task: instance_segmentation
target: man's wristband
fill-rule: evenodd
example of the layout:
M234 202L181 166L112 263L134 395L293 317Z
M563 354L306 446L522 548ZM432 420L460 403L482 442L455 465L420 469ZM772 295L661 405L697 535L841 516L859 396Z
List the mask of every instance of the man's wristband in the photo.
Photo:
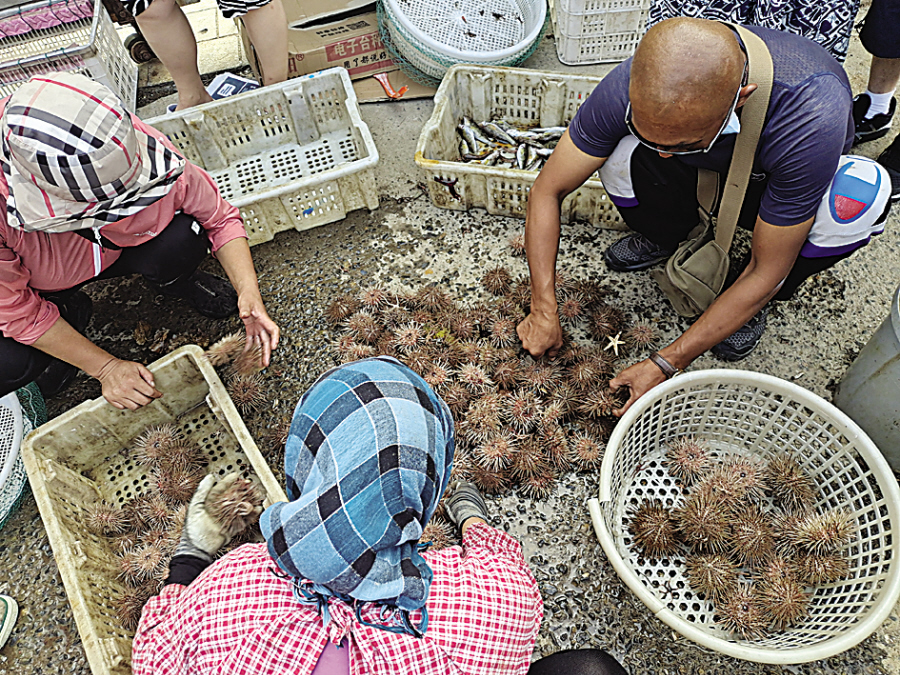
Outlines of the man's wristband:
M666 377L668 379L683 372L682 370L677 368L661 355L657 351L650 354L649 358L663 373Z

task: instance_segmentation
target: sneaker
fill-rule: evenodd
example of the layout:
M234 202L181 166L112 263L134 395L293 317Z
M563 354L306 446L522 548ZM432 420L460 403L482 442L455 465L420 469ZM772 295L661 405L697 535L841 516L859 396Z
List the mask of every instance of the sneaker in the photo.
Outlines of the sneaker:
M156 285L157 290L164 295L185 299L194 309L204 316L214 319L223 319L237 312L237 294L233 287L228 280L208 273L197 270L189 278L164 285Z
M78 291L74 293L48 294L45 298L56 304L62 317L80 333L84 332L90 321L93 309L91 300L84 292ZM77 374L79 368L58 359L52 359L49 365L35 380L44 398L50 398L59 394L69 386Z
M886 135L890 127L896 108L897 102L896 98L892 98L888 113L876 114L870 119L864 119L870 105L870 98L868 94L863 93L854 97L852 111L855 127L854 145L878 139Z
M654 243L639 233L632 233L617 241L604 252L604 259L608 267L615 271L635 271L644 269L668 258L674 253L676 249L666 249Z
M725 361L738 361L748 356L758 345L766 327L766 319L769 312L768 306L766 306L745 324L733 334L712 348L712 353L718 358Z
M6 595L0 595L0 649L4 646L10 635L16 622L18 615L18 606L14 599Z
M879 156L877 160L888 172L890 176L892 187L890 200L892 202L900 200L900 135L898 135L891 144Z
M475 485L470 482L457 480L448 485L448 495L445 499L445 508L449 517L460 532L465 521L473 517L477 517L488 522L486 503Z

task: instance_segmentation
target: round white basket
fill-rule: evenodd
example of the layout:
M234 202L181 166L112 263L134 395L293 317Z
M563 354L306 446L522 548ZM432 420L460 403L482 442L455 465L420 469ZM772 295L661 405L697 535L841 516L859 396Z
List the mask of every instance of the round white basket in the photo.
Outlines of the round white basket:
M891 469L872 442L852 420L827 401L796 385L768 375L736 370L705 370L679 376L659 385L637 401L621 419L609 441L601 469L599 496L588 503L597 537L619 576L656 616L685 637L721 653L758 663L795 664L826 658L845 651L869 636L888 616L900 596L900 572L893 549L893 523L900 522L900 490ZM645 498L658 498L669 507L678 504L682 494L663 462L666 443L686 435L695 435L705 440L713 452L722 456L753 456L762 460L783 449L792 453L818 486L816 509L840 506L853 514L857 530L849 549L850 574L842 581L817 587L810 601L810 616L796 627L755 640L736 639L717 625L712 604L690 589L679 555L663 560L647 560L633 548L627 525L630 510Z
M393 44L401 56L415 68L430 77L440 80L448 68L457 63L465 63L493 66L516 65L532 52L543 30L547 15L547 0L383 0L383 19Z

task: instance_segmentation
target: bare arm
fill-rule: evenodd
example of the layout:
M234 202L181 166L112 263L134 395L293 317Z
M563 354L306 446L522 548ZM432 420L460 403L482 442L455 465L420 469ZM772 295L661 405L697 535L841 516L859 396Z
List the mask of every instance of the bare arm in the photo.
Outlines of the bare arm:
M602 166L606 159L593 157L583 152L574 145L567 130L536 180L529 194L526 217L525 245L531 279L532 301L530 313L516 328L523 346L535 359L546 353L553 358L562 344L562 333L557 312L555 289L555 268L560 236L560 206L565 197L582 185L590 176Z
M70 324L60 317L32 346L77 367L101 382L103 395L112 406L121 409L127 408L134 410L163 395L156 389L152 373L144 366L138 363L118 359L96 345L75 330Z
M268 315L261 297L256 274L247 240L242 237L230 241L219 248L216 254L238 295L238 307L241 320L244 322L247 336L247 347L251 348L254 342L260 344L263 352L263 367L270 363L271 352L277 347L280 336L280 329Z
M690 328L671 344L660 350L660 354L677 368L684 369L695 359L709 349L731 335L756 314L776 293L792 268L813 223L812 218L802 223L788 227L774 226L758 219L753 234L751 261L734 284L720 296L698 319ZM666 379L658 367L647 359L626 369L609 383L613 389L625 386L630 389L630 398L616 414L621 415L642 395Z

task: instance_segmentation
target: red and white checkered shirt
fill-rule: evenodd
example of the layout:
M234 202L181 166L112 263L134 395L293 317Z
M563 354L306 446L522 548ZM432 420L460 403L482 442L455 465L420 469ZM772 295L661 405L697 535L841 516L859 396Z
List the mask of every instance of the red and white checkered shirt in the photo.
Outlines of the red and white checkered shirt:
M389 632L357 622L353 608L334 597L329 602L330 621L326 627L314 606L299 603L294 596L291 582L272 573L277 569L264 544L246 544L209 567L189 586L170 584L146 604L133 644L132 665L134 675L226 674L231 675L310 675L328 641L337 644L346 637L349 643L350 675L454 675L522 674L526 673L544 610L537 584L526 564L519 544L506 533L479 523L468 528L462 546L424 554L434 573L427 604L429 622L424 638ZM365 621L376 622L378 609L369 602L361 614ZM410 619L418 626L421 615L412 611Z

